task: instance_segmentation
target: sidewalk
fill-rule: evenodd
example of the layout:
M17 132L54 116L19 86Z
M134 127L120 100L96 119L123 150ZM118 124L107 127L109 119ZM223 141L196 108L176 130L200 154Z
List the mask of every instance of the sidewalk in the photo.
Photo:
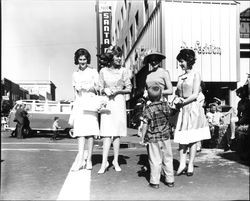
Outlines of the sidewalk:
M188 177L185 175L179 176L175 176L175 188L169 188L161 182L160 185L160 189L155 190L148 187L149 177L149 172L142 172L141 168L147 164L147 155L146 148L140 145L139 142L140 138L136 137L137 129L128 129L128 136L121 138L121 146L119 160L122 172L116 172L111 165L108 171L102 175L98 175L97 172L100 167L101 159L101 153L95 152L93 156L93 168L91 178L90 199L93 200L249 200L249 166L245 164L245 162L240 160L236 153L231 151L225 152L221 149L202 149L202 152L198 153L195 160L195 165L194 176ZM179 162L178 144L172 142L172 146L174 158L174 169L177 170ZM111 163L113 159L113 153L111 150L108 161Z

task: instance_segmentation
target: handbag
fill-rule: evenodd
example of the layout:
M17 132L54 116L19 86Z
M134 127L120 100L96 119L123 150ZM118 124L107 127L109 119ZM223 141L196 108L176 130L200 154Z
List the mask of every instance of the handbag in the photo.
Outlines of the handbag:
M105 96L93 95L95 96L85 97L86 98L82 101L81 102L81 108L85 111L95 112L102 113L108 112L107 106L108 100L109 99Z

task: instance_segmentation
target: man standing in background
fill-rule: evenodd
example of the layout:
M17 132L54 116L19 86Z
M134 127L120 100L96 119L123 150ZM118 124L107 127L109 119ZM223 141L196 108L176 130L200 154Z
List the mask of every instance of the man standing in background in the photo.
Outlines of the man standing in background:
M16 130L17 138L19 139L23 139L23 134L24 120L24 116L25 110L23 109L24 107L23 103L22 106L21 104L17 110L16 109L15 117L14 121L17 122Z

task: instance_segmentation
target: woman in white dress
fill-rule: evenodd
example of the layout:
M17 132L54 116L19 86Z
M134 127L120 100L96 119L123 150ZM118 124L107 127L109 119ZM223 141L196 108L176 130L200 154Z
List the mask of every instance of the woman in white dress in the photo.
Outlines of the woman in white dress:
M99 73L99 80L101 93L108 97L107 107L111 112L101 114L100 136L103 138L103 149L102 164L98 174L103 174L109 166L108 159L108 155L112 140L113 140L114 158L112 163L116 171L122 171L118 163L119 150L120 146L120 137L126 136L127 134L126 106L125 94L130 94L132 86L128 75L125 68L121 67L121 61L122 51L120 47L116 46L111 46L106 54L109 66L101 69Z
M74 95L75 99L74 104L74 119L73 124L74 132L74 136L78 138L78 154L76 158L75 162L72 168L73 171L77 171L83 168L92 169L92 160L93 140L94 136L99 135L99 130L98 117L97 112L87 110L93 101L97 93L99 80L98 79L99 76L97 70L89 66L91 58L90 54L86 49L80 48L75 53L75 65L78 65L78 70L73 73L73 78L72 83L74 90ZM84 152L85 140L87 140L88 152L87 161L85 161Z
M188 176L192 176L194 169L194 158L195 160L197 142L206 139L210 139L210 133L208 123L204 111L200 102L202 98L202 93L200 89L201 81L200 74L192 68L195 61L195 52L190 49L182 49L177 56L178 61L180 66L184 72L184 74L180 75L178 79L177 88L176 94L177 94L179 100L176 104L177 108L180 108L176 127L174 137L174 142L179 143L180 160L180 164L177 171L176 175L178 176L184 173ZM187 151L188 147L190 150L190 154L189 158L188 167L186 167L186 163Z

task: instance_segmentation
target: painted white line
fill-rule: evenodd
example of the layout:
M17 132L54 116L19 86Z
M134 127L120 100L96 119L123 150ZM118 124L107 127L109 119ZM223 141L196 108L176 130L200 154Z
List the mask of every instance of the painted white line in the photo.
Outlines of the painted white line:
M0 150L5 151L63 151L61 152L70 151L75 151L73 152L77 151L77 149L73 150L58 149L35 149L29 148L25 149L19 148L21 149L15 149L5 148Z
M47 143L41 143L29 142L31 143L23 142L15 142L11 143L0 143L3 144L9 145L8 144L10 145L15 144L31 145L72 145L77 146L77 142L76 144L68 143L52 143L54 142Z
M57 200L90 200L90 186L91 176L91 172L90 170L82 169L83 170L76 171L72 171L70 170L65 181L57 198ZM74 163L71 168L71 170L74 165Z

